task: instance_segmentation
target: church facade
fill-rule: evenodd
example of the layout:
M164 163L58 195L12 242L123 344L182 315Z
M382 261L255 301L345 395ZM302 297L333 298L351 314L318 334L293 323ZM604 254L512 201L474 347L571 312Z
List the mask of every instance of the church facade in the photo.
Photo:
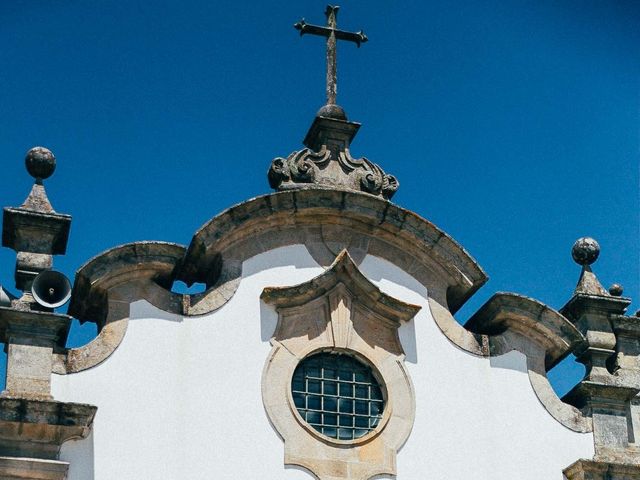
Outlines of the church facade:
M488 279L483 269L458 243L431 222L389 201L400 185L396 178L366 158L352 158L349 147L359 128L336 103L336 41L366 42L364 33L338 30L335 7L328 7L326 27L297 23L298 31L327 37L327 103L314 118L300 150L272 161L267 178L275 192L232 206L201 226L188 246L149 240L118 246L88 261L75 273L67 316L53 311L67 297L63 278L52 274L53 256L65 253L71 217L54 211L42 182L54 173L55 157L41 146L28 152L26 165L36 184L22 206L4 209L2 243L16 251L16 296L0 290L0 337L8 353L7 384L0 397L0 479L92 480L177 479L407 479L640 479L640 317L625 314L630 302L616 285L605 291L591 268L600 252L594 239L580 238L572 249L578 286L560 311L515 293L498 292L462 326L453 315ZM545 373L572 353L587 367L584 379L562 399L555 394ZM98 325L98 337L80 348L65 348L71 317ZM171 290L175 281L207 286L201 294L180 294Z

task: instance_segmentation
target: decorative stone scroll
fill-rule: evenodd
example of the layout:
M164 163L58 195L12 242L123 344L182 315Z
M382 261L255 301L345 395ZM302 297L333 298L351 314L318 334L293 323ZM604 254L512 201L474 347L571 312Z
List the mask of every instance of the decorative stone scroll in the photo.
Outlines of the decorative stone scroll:
M396 452L407 440L413 424L415 412L415 394L409 375L404 365L404 353L396 331L401 323L414 317L420 308L397 300L383 293L361 273L345 250L325 273L301 285L282 288L266 288L261 297L263 301L276 307L279 315L278 323L271 341L273 347L265 365L262 380L262 391L265 408L271 422L285 442L285 464L305 467L321 480L346 479L365 480L380 474L396 475ZM313 354L325 351L348 354L372 366L377 371L385 400L384 413L377 427L362 437L352 440L339 440L322 435L305 422L296 410L291 391L292 376L300 361Z
M279 157L273 160L267 176L271 187L277 190L283 190L313 186L360 191L390 199L399 188L399 181L392 175L386 174L378 165L365 158L354 159L350 154L349 145L359 128L360 124L337 118L323 116L318 113L304 141L307 148L292 153L286 158Z

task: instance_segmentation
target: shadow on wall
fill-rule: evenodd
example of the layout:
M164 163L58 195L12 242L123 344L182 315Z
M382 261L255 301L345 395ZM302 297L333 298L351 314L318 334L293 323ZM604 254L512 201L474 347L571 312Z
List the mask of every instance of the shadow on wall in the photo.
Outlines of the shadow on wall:
M77 439L68 441L63 444L61 449L60 456L61 461L69 462L70 464L67 480L94 480L95 476L94 467L94 448L93 431L86 439Z
M316 268L320 266L311 256L306 248L302 245L295 245L291 246L278 248L259 254L244 261L242 268L242 279L260 272L278 267L292 267L296 269Z
M275 331L277 324L278 319L278 315L275 309L267 304L261 300L260 303L260 315L261 337L262 342L268 342L272 337Z
M358 268L372 281L377 283L378 287L385 293L406 302L421 305L422 309L416 317L422 317L429 311L428 300L428 292L425 286L409 274L386 260L368 255ZM404 323L399 328L398 333L405 355L406 362L417 364L418 360L416 338L415 324L416 318ZM409 298L405 295L400 295L392 289L386 287L390 284L395 284L417 295L417 297Z
M511 350L510 352L497 356L491 356L489 359L491 367L516 371L523 373L528 373L527 360L525 355L515 350Z
M417 347L416 343L415 318L407 322L403 323L398 330L398 335L405 354L405 359L407 362L417 364ZM419 312L417 316L421 316Z
M180 323L184 321L184 317L178 314L165 311L153 305L144 299L134 301L130 304L129 315L129 321L133 321L143 319L165 320L173 322Z
M547 377L551 386L558 397L561 398L580 382L584 378L586 370L584 366L578 362L572 353L547 372ZM492 368L500 368L518 371L524 373L528 373L527 361L525 355L513 349L511 352L498 356L491 356L489 360Z

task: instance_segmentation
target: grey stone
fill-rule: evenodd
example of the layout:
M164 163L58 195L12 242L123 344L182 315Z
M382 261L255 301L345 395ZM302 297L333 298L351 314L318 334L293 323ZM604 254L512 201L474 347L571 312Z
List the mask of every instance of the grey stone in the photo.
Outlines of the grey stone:
M640 465L637 465L625 463L596 461L581 459L571 465L562 471L566 480L636 480L640 479Z
M7 307L0 307L0 340L7 345L7 366L6 389L1 395L6 396L22 396L26 398L50 398L50 381L52 365L52 356L54 349L59 351L64 348L71 320L69 316L45 312L23 311Z
M66 480L69 466L67 462L29 458L4 457L0 455L0 477L4 480Z
M27 152L25 159L25 165L27 170L31 176L38 180L46 179L52 175L55 170L56 164L56 159L52 152L46 148L42 147L34 147Z
M71 403L65 403L49 400L36 400L23 398L3 397L0 400L0 455L12 457L27 457L53 460L57 461L62 443L74 437L84 438L90 433L97 408L90 405Z
M309 185L320 186L333 189L344 189L364 192L390 199L399 187L399 183L395 177L387 174L377 165L366 158L354 159L350 153L349 146L360 125L354 122L317 115L304 141L307 148L292 153L286 158L278 158L274 159L268 172L268 177L271 187L277 190L284 190L305 188Z
M572 257L577 264L584 266L593 264L597 259L600 253L600 247L598 243L595 239L588 237L582 237L575 242L572 248Z
M444 277L449 287L449 307L455 312L487 279L486 275L464 249L431 223L408 211L374 196L355 192L313 188L279 193L252 199L228 209L212 219L196 232L183 260L177 268L176 277L186 283L203 282L210 286L218 281L210 273L225 271L225 266L216 266L229 250L234 252L231 257L241 261L260 252L262 248L274 248L301 242L300 231L310 232L321 224L324 230L331 228L331 238L339 237L358 239L349 248L357 249L368 243L367 252L396 263L395 253L402 252L413 271L419 265ZM324 243L323 239L316 236L313 243ZM321 264L326 264L326 260L319 259Z
M599 250L590 239L582 239L582 244L575 248L574 256L583 265L580 279L574 295L560 311L579 329L585 340L574 352L577 358L586 368L586 377L562 399L575 406L592 418L593 426L596 462L615 462L625 464L640 464L640 451L635 439L640 437L640 426L637 420L636 404L640 388L640 327L636 318L623 316L631 299L612 295L604 290L589 266L595 259ZM589 464L589 469L583 472L579 469L568 478L639 478L636 476L601 476L598 469L600 464Z
M497 292L466 322L465 327L474 332L490 335L499 335L508 330L514 331L524 335L541 347L545 353L545 366L548 371L584 342L584 337L580 332L571 322L558 312L536 300L512 293Z

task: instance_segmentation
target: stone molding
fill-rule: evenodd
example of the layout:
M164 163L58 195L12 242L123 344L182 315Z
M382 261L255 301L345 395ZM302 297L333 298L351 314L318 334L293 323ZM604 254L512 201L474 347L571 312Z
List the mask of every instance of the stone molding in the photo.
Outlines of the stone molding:
M380 474L396 475L396 452L409 437L415 414L415 393L407 370L404 365L404 355L397 331L400 324L413 318L420 307L404 303L383 293L361 273L347 252L343 251L325 273L303 284L291 287L265 289L261 297L264 302L275 307L278 313L278 323L271 341L272 349L265 364L262 379L263 404L270 421L284 441L285 453L285 464L304 467L321 480L332 480L342 478L365 480ZM291 392L291 381L293 373L299 362L308 356L323 351L336 351L348 353L373 366L380 376L379 380L385 393L386 404L382 420L376 429L361 438L351 441L337 440L321 435L305 423L296 411Z
M69 463L55 460L48 460L28 458L4 457L0 455L0 478L4 480L66 480L69 467Z
M446 284L447 305L453 313L479 288L487 281L487 276L471 256L448 235L420 216L375 196L363 193L311 187L313 188L280 192L255 198L230 208L209 221L196 232L175 278L189 284L202 281L210 289L221 284L220 276L228 262L239 262L273 248L295 244L314 245L309 249L314 258L320 254L319 263L327 267L340 250L346 248L352 254L354 246L397 265L428 286ZM341 236L334 236L332 247L322 237L330 230L340 231Z
M174 313L183 313L184 296L170 291L173 281L174 270L181 260L185 251L185 247L175 244L160 242L137 242L116 247L93 258L77 271L73 288L69 313L81 321L92 321L98 325L99 332L97 337L82 347L69 349L54 358L53 372L59 374L78 372L92 367L100 363L110 356L120 344L126 332L129 316L130 304L143 298L160 309Z
M82 322L89 321L96 323L100 329L104 326L108 312L107 304L110 298L110 292L127 284L152 282L163 288L166 292L167 299L149 298L149 302L160 301L173 311L181 312L182 296L171 292L176 268L184 256L185 247L174 243L145 241L121 245L108 250L94 257L81 266L76 273L68 313Z
M91 405L71 403L66 403L50 400L33 400L22 398L1 397L0 402L0 455L14 457L26 457L53 460L57 460L61 446L64 442L73 438L85 438L90 433L97 408Z
M520 333L528 337L534 343L542 347L545 353L545 366L548 371L552 368L586 340L574 325L560 313L546 305L534 299L518 294L506 292L496 292L465 324L465 328L475 332L490 335L499 335L508 330Z
M582 459L580 459L562 471L566 480L640 480L640 465L636 465L627 463L605 462Z
M130 302L142 299L165 311L185 315L205 314L223 305L233 296L242 275L242 261L267 250L294 244L303 244L319 264L329 267L342 249L346 248L355 266L368 254L388 260L406 271L428 288L430 309L436 323L448 339L457 346L475 355L486 356L515 348L528 355L529 374L534 391L549 413L564 425L576 431L591 431L590 421L572 407L561 402L548 384L546 371L569 352L582 336L560 314L534 300L512 294L497 294L474 318L490 317L482 331L471 331L459 325L453 317L450 309L457 306L487 280L486 275L464 249L427 221L386 201L361 193L314 189L276 193L256 198L230 208L208 222L197 231L188 249L178 245L160 242L142 242L116 247L87 262L77 273L70 312L82 320L95 321L101 327L98 337L88 344L55 357L53 372L63 374L84 370L102 362L119 346L127 329ZM169 289L176 278L189 283L202 280L208 287L202 294L184 295L172 293ZM501 334L509 329L520 334L508 338Z
M172 312L188 315L201 315L217 309L232 297L240 279L242 261L270 249L302 243L322 266L329 266L341 250L346 248L357 263L369 254L385 259L399 266L429 287L446 285L445 294L447 306L453 313L479 288L488 280L486 274L460 245L428 221L409 211L376 197L361 193L313 188L313 189L276 193L255 198L230 208L212 219L197 231L187 250L177 244L161 242L137 242L116 247L100 254L90 260L77 271L69 312L81 321L92 321L103 327L107 314L107 292L113 287L139 280L152 281L166 290L168 299L148 299L151 303L158 302L169 305ZM205 283L207 290L201 294L181 295L169 292L174 280L181 280L190 285L197 282Z
M614 375L624 384L636 388L640 391L640 343L637 338L640 338L640 319L638 315L633 317L620 315L613 315L608 318L610 318L612 329L616 337L616 353L614 365L615 370ZM638 420L640 430L640 416Z
M440 303L455 311L487 280L485 273L463 248L435 226L417 215L371 195L314 188L308 190L281 192L255 198L230 208L212 219L197 231L188 249L176 244L161 242L138 242L115 247L89 260L76 273L69 313L82 322L91 321L98 325L99 335L90 343L55 356L53 372L63 374L84 370L102 362L115 350L124 337L128 322L128 303L142 299L165 311L185 315L203 315L223 306L235 293L241 278L243 261L265 251L288 245L303 244L318 264L328 267L343 248L347 250L357 265L368 254L388 260L409 273L428 288L442 293ZM174 280L182 280L186 283L203 282L207 288L203 293L187 295L170 292ZM451 317L450 325L457 324Z

